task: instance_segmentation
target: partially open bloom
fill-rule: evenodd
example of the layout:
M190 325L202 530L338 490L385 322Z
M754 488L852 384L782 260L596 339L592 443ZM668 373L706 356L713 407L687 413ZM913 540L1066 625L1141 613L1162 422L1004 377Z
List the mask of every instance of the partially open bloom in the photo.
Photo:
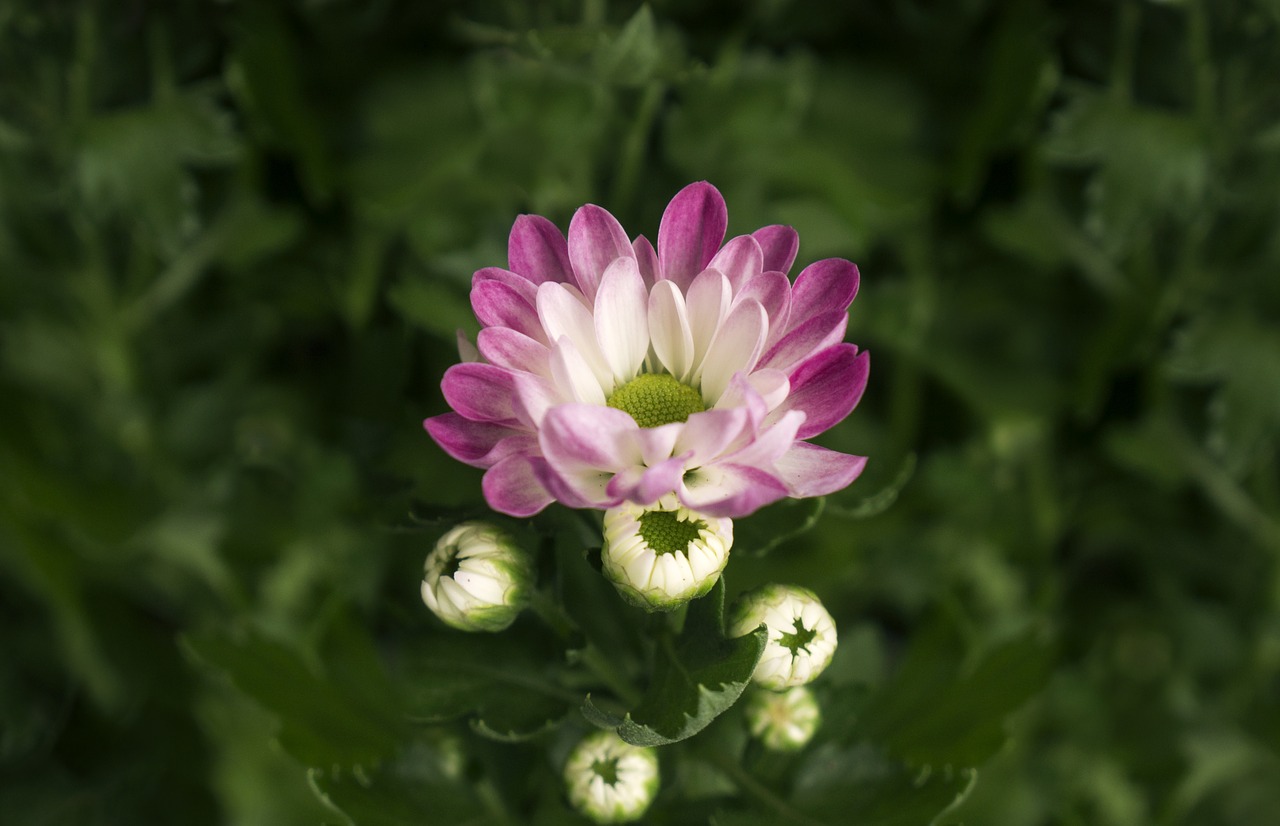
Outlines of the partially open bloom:
M448 369L441 386L452 411L425 421L428 432L452 457L485 470L483 492L493 509L516 516L532 515L557 499L568 506L607 509L628 502L649 506L671 493L686 507L715 516L741 517L778 498L824 495L848 485L861 471L866 459L831 451L805 441L844 419L861 397L868 374L868 355L842 340L859 278L855 265L833 258L808 265L792 283L787 276L798 250L798 235L788 226L768 226L722 244L727 226L726 204L715 187L702 181L683 188L663 213L656 247L641 235L632 242L612 215L594 204L581 207L571 219L567 239L549 220L532 214L518 217L509 236L508 269L493 267L475 272L470 300L482 327L476 343L480 359Z
M714 585L727 563L733 537L732 520L699 514L680 505L674 494L667 494L651 509L628 502L604 512L603 572L630 603L650 611L671 610L707 593Z
M423 601L446 624L463 631L500 631L508 627L527 603L533 576L531 563L526 553L498 528L482 522L466 522L455 527L440 538L426 560L421 590Z
M614 731L599 731L584 738L569 755L564 772L570 804L598 824L624 823L640 819L656 795L659 786L658 759L653 749L634 746L625 742Z
M781 690L811 682L829 665L837 646L837 634L833 619L812 591L798 586L769 584L745 593L735 606L729 624L728 635L735 637L747 634L764 624L769 637L753 676L754 682L768 689Z
M760 739L766 748L776 751L795 751L806 745L816 732L821 720L820 708L812 692L806 686L795 686L785 691L755 690L748 695L745 706L748 725L752 735Z

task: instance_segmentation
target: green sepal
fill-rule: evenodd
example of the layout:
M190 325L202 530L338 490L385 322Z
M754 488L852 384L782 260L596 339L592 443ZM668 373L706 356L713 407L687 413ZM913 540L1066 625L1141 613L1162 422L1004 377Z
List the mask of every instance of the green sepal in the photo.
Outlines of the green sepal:
M722 578L707 596L690 603L683 632L676 638L665 636L660 639L651 684L636 708L621 717L602 710L588 696L582 706L583 717L599 727L616 729L622 739L634 745L649 747L665 745L683 740L699 732L737 702L749 682L764 648L768 632L762 627L739 638L726 638L724 631L725 589Z

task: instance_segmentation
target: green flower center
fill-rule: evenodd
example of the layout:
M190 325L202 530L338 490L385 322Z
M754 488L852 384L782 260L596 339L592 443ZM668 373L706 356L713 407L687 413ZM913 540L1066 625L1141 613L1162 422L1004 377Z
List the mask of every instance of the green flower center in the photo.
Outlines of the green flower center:
M610 758L605 760L598 760L594 761L591 767L592 772L601 777L604 782L609 785L615 785L618 781L618 758Z
M639 533L649 547L657 553L673 553L686 551L689 546L708 525L702 520L687 521L679 519L676 511L651 511L643 514L638 519L640 526Z
M808 653L807 648L816 636L816 631L804 628L800 619L796 619L794 625L794 632L781 634L778 644L790 650L794 658L802 648Z
M682 383L669 374L655 374L645 373L616 388L606 401L607 406L629 413L640 427L648 428L670 423L686 421L691 414L704 411L705 407L701 395L697 390Z

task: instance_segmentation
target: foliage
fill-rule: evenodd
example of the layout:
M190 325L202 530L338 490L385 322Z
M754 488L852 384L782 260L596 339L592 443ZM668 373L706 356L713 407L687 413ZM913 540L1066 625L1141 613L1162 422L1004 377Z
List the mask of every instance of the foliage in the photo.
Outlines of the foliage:
M906 3L542 2L15 2L0 7L0 588L6 666L0 674L0 812L18 824L574 823L559 789L562 759L594 721L621 725L659 746L664 786L650 816L657 823L1100 824L1254 824L1280 821L1280 570L1280 278L1280 9L1274 0ZM871 457L865 477L830 500L782 504L741 522L725 586L662 625L622 603L592 565L592 517L553 508L519 530L540 565L541 602L500 636L468 636L435 622L417 598L422 558L450 524L484 513L477 473L446 458L420 430L421 418L445 409L437 386L462 330L475 332L466 295L473 270L505 262L505 233L519 212L547 214L564 226L576 205L595 201L652 238L662 206L681 185L704 178L723 191L735 232L783 222L800 229L803 259L850 257L864 276L848 337L872 351L872 383L859 409L824 438L829 446ZM817 690L825 724L803 753L781 757L747 740L737 698L752 643L719 640L720 600L769 580L814 588L839 622L841 646Z

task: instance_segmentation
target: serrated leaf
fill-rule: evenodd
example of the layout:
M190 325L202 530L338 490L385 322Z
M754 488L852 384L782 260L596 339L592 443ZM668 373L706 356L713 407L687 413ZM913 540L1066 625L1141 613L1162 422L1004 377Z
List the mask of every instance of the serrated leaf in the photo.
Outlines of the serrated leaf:
M699 732L737 701L748 684L766 642L767 634L763 628L741 637L731 639L724 636L724 584L722 578L707 596L690 603L683 632L677 640L667 635L661 638L652 681L643 698L633 711L620 718L602 710L588 697L583 704L583 714L590 721L604 728L615 728L623 740L638 746L660 746L683 740Z
M804 534L816 525L824 510L826 501L823 496L805 499L786 499L773 504L746 518L735 520L733 553L738 555L763 556L785 542Z

